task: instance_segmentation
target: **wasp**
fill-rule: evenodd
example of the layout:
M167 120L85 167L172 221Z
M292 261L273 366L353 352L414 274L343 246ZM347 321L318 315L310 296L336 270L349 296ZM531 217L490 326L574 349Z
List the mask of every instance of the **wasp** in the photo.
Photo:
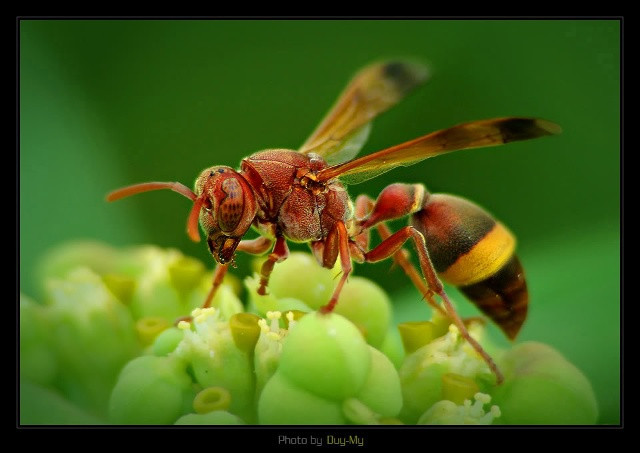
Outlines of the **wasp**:
M345 186L360 183L400 166L414 165L425 159L453 151L491 146L561 133L560 126L539 118L507 117L469 122L425 135L356 159L368 136L373 119L394 105L429 78L426 66L409 60L388 60L369 65L355 75L318 127L298 150L266 149L243 159L238 170L225 166L213 166L202 171L196 180L194 191L179 182L148 182L121 188L107 195L108 202L152 190L171 189L194 202L187 219L187 232L192 240L199 241L198 222L205 235L209 251L217 263L211 288L203 305L208 306L238 251L258 255L271 251L261 268L258 293L265 294L274 265L288 258L287 241L307 243L320 266L331 268L340 260L342 272L331 298L318 312L331 313L338 301L342 288L352 271L352 263L376 262L391 258L400 266L432 307L452 320L464 337L487 363L500 384L504 378L493 360L469 333L445 292L441 279L459 288L479 309L496 323L510 340L514 340L526 318L529 298L523 268L515 252L516 238L505 226L476 204L458 196L429 193L423 184L396 183L385 187L375 201L363 194L352 203ZM410 261L403 247L410 240L417 251L419 270ZM408 216L408 225L393 233L385 222ZM370 232L375 227L382 239L377 246L370 248ZM259 234L258 239L242 239L252 226Z

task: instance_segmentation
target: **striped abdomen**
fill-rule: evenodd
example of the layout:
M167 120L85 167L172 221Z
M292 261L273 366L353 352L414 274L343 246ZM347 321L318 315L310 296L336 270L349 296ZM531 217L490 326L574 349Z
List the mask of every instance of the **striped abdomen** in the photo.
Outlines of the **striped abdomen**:
M523 269L515 253L515 238L503 225L495 220L481 208L467 200L450 195L436 194L428 197L423 205L423 209L412 216L411 224L424 235L432 263L442 279L456 286L502 329L509 339L514 339L526 318L528 305L528 294Z

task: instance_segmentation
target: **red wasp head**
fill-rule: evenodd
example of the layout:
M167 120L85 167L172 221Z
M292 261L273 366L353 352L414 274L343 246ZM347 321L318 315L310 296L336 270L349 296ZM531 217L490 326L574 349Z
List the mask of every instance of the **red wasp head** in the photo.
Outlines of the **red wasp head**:
M222 166L209 167L201 172L195 183L195 189L196 199L189 218L188 231L193 240L199 240L193 236L193 231L197 231L196 221L199 217L200 224L207 235L207 242L210 250L216 261L222 264L231 261L237 245L251 225L255 217L258 208L253 190L243 176L230 167Z
M170 189L183 195L194 202L187 221L187 233L193 241L199 241L198 220L207 236L207 242L211 253L217 261L222 264L232 261L235 250L241 239L249 228L255 217L258 208L253 190L241 174L229 167L223 166L216 166L208 168L201 172L195 183L195 193L181 183L173 182L152 182L137 184L119 189L107 195L107 201L114 201L132 195L153 190Z

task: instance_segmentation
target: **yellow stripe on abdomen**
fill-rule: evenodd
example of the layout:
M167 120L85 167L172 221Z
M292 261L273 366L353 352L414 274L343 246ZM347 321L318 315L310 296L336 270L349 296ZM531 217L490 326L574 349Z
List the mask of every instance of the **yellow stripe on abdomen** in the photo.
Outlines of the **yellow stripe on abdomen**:
M511 232L500 223L496 223L494 227L468 252L460 257L440 275L444 280L456 286L464 286L473 284L483 280L493 275L501 269L513 255L515 250L516 242L515 238Z

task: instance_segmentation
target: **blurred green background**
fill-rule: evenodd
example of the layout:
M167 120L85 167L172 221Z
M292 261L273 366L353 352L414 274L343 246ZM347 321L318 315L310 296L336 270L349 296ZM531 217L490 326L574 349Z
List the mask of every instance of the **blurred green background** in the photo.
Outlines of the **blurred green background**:
M49 248L71 238L93 238L115 245L146 243L175 247L212 265L205 245L190 242L184 231L190 203L182 197L168 192L149 193L110 205L103 200L109 190L132 183L154 180L180 181L190 186L201 169L214 164L236 166L244 156L269 147L297 148L314 128L354 72L372 60L404 55L428 61L433 71L431 82L377 120L364 154L464 121L514 115L543 117L559 123L565 131L561 136L447 155L382 175L378 178L350 188L350 193L375 195L391 182L423 182L433 192L450 192L475 200L515 231L531 292L530 316L518 340L536 340L551 343L588 375L598 395L602 423L619 423L620 303L620 24L616 21L391 21L70 21L22 20L20 26L20 286L25 293L38 299L39 292L33 271L39 256ZM377 279L398 301L397 319L401 321L429 315L403 274L383 264L356 267L356 273ZM467 316L476 310L453 291L461 312ZM238 276L249 273L249 258L239 257ZM494 338L506 344L493 327Z

